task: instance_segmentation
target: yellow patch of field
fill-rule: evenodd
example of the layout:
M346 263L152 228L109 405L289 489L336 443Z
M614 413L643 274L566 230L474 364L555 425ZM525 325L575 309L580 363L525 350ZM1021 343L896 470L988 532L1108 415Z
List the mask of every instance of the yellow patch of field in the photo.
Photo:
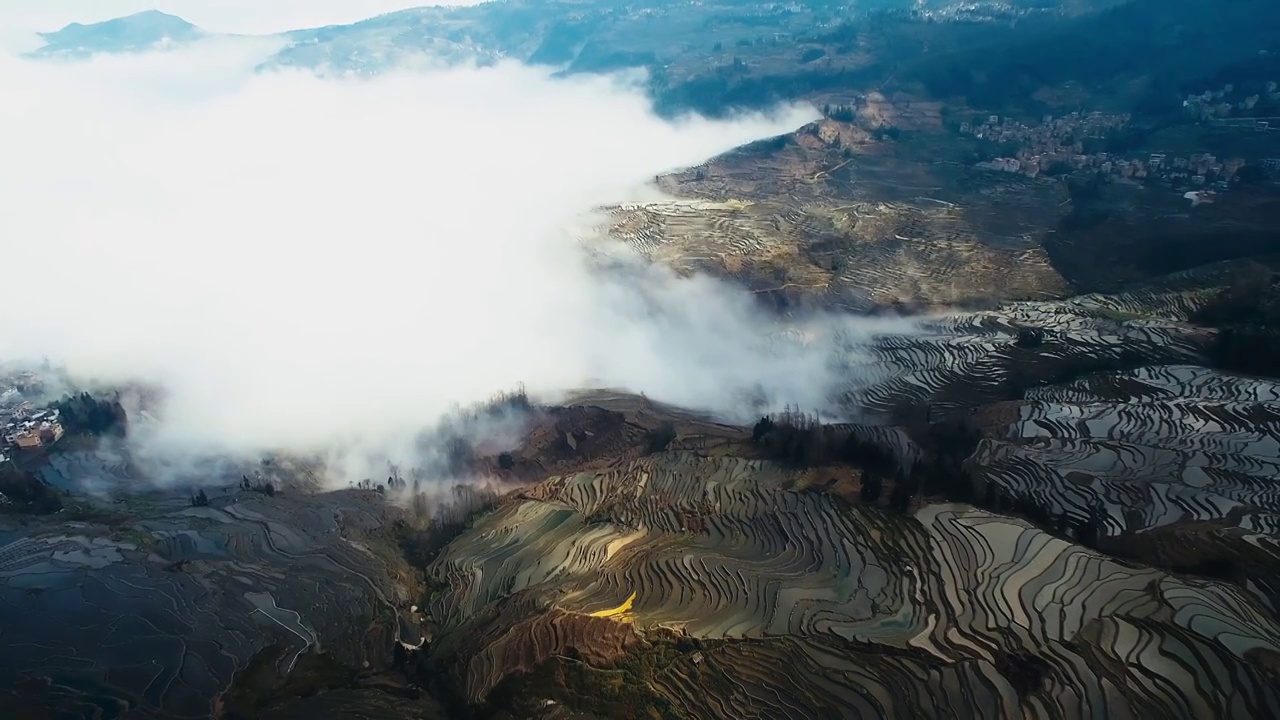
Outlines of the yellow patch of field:
M614 608L594 612L590 613L590 617L603 618L609 618L618 616L624 614L630 610L638 594L634 591L622 604Z

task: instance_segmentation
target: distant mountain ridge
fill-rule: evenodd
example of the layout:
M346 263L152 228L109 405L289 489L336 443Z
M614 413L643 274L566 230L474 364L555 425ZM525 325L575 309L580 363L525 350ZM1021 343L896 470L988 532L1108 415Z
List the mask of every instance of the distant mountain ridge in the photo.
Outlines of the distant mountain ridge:
M969 105L1023 111L1035 117L1061 109L1036 99L1083 87L1095 98L1113 92L1113 104L1130 109L1162 106L1180 95L1181 87L1240 63L1254 62L1280 35L1280 12L1274 0L1125 0L867 1L850 12L842 0L806 0L785 4L756 0L715 0L676 6L659 0L504 0L473 5L410 8L352 23L295 30L274 35L284 46L260 64L260 70L289 67L331 74L373 75L398 66L474 64L482 66L505 60L550 66L567 75L643 68L649 75L649 93L656 111L668 117L691 111L714 117L767 108L779 103L848 98L870 89L942 98L963 98ZM91 25L74 24L42 36L47 43L34 56L81 57L97 53L135 52L210 36L181 18L152 11Z
M39 34L46 44L32 54L38 56L80 56L98 53L118 53L144 51L166 42L183 43L207 37L206 32L179 17L154 10L150 10L131 15L91 24L72 23L58 31Z

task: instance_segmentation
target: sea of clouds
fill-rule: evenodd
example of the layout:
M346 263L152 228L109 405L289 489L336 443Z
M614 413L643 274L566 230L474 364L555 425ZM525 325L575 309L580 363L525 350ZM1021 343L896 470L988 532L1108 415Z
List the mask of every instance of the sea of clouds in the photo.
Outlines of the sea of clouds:
M202 452L323 451L339 444L397 444L450 411L520 384L539 397L583 386L617 387L728 415L746 414L745 391L768 403L819 406L833 381L827 355L762 341L775 328L747 291L707 277L679 277L615 250L615 269L603 273L582 249L594 207L655 195L645 184L660 173L700 162L744 143L793 130L816 116L811 107L792 107L726 121L659 119L633 78L592 76L553 79L552 70L511 62L492 67L416 68L363 79L323 79L303 70L260 72L254 69L280 46L276 39L214 38L181 48L73 62L43 62L8 53L0 62L0 233L7 299L0 307L0 356L49 360L85 380L159 383L167 392L153 446ZM849 320L815 317L802 323L857 331Z

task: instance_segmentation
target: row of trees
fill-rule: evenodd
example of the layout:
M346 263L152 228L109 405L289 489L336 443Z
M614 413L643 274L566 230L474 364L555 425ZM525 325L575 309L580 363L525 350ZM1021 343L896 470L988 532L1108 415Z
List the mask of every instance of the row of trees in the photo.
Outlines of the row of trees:
M276 493L276 487L271 481L258 477L252 479L247 475L242 475L242 479L238 486L241 491L260 493L272 498ZM190 502L193 507L206 507L210 505L210 500L205 490L201 488L196 490L191 496Z
M510 432L523 426L528 415L537 409L521 383L515 390L496 394L485 403L469 408L456 410L419 438L419 443L425 457L433 455L438 458L433 467L423 468L436 473L454 477L462 476L474 469L481 459L474 446L474 439L499 433Z
M842 122L854 122L857 117L857 112L856 107L849 105L835 104L823 104L822 113L825 117Z
M443 548L468 528L480 516L495 508L500 496L497 491L491 488L474 484L456 484L445 494L436 495L434 502L423 492L415 493L411 508L414 517L413 522L397 521L394 527L394 531L408 561L415 566L425 568L433 562Z
M897 463L891 451L872 441L862 439L842 427L823 425L818 415L806 413L797 408L789 408L779 415L762 417L752 429L752 442L772 458L800 467L811 467L840 462L876 468L882 472L891 472Z
M276 489L273 483L268 480L258 477L251 479L246 475L243 475L240 487L243 491L258 492L270 497L275 495Z
M859 500L868 505L885 505L890 511L907 514L918 496L971 504L995 512L1020 516L1048 531L1096 549L1105 535L1106 510L1096 503L1083 518L1052 510L1029 495L1019 494L994 482L975 477L966 463L977 449L983 435L967 418L934 421L916 430L925 456L907 466L888 448L873 439L861 437L847 426L824 426L817 415L790 409L775 417L764 417L753 427L752 442L773 458L796 467L819 467L834 463L856 465L862 472ZM928 412L915 414L928 418Z
M118 398L99 399L86 392L76 395L68 395L53 405L59 412L60 421L67 433L79 433L96 436L107 435L124 436L127 431L127 415Z
M1208 352L1209 358L1218 366L1232 371L1271 376L1280 375L1280 275L1260 266L1255 271L1244 275L1231 286L1224 289L1195 313L1192 319L1198 323L1220 329Z

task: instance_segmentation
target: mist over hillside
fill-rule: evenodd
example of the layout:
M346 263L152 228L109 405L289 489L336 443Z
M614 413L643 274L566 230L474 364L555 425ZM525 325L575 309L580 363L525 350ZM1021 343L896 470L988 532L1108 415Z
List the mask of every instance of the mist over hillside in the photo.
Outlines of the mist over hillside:
M515 0L413 7L411 1L23 0L0 8L0 247L8 300L0 306L0 717L118 717L244 720L357 717L397 720L620 720L945 717L1008 720L1280 718L1280 254L1280 6L1266 0L707 0Z
M175 1L161 8L214 33L245 32L277 35L283 46L263 62L265 67L297 67L324 73L376 73L414 63L493 63L506 58L551 67L568 74L643 70L647 75L647 91L661 113L672 117L690 111L720 117L823 94L848 95L874 87L884 91L966 98L972 104L1044 113L1056 109L1043 90L1068 85L1102 88L1123 77L1128 97L1110 97L1113 104L1149 107L1225 64L1246 61L1274 50L1273 36L1280 31L1280 12L1265 0L1236 0L1223 4L1202 0L1023 0L1016 2L830 2L823 0L790 4L714 2L688 6L653 3L612 4L528 0L405 7L387 4L388 14L356 17L321 5L309 16L326 21L282 26L263 21L265 30L222 24L197 2ZM104 24L73 28L65 37L51 36L38 53L63 56L118 49L118 26ZM278 18L296 17L290 6L282 6ZM148 23L135 15L131 22L141 31Z
M602 240L590 213L601 204L645 197L644 181L755 139L790 130L814 116L802 106L728 122L658 120L640 90L611 77L551 78L548 72L509 62L495 67L390 73L370 80L326 81L298 71L253 73L263 42L214 38L185 48L54 65L4 58L4 92L14 100L0 115L6 161L0 185L14 208L3 219L5 236L37 240L11 249L10 260L26 268L49 263L51 276L23 272L10 288L42 300L38 316L0 310L0 340L12 355L65 363L73 375L99 380L158 382L168 388L161 441L256 451L278 446L310 450L416 432L455 405L476 402L520 382L537 395L602 384L646 392L659 399L740 415L793 401L821 405L825 358L767 341L776 328L748 294L706 277L679 277L658 268L628 270L625 252L609 272L593 265L579 243ZM800 320L830 334L833 320Z

